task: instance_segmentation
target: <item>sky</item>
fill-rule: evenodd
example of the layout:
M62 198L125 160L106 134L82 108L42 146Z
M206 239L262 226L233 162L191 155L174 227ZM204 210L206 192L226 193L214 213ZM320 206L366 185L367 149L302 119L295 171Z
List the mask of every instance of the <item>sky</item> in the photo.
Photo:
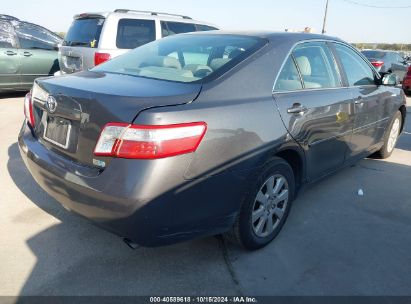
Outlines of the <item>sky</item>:
M74 14L99 11L112 11L117 8L123 8L174 13L187 15L197 20L206 21L228 30L261 30L284 31L285 29L302 30L306 27L312 27L317 33L321 33L326 0L220 0L197 1L193 0L151 0L147 1L129 0L100 0L96 1L78 0L41 0L14 0L12 1L2 1L0 13L12 15L20 19L38 24L57 32L67 32ZM329 0L328 14L326 28L327 34L341 38L349 42L388 43L411 43L411 33L410 29L411 21L411 0ZM374 8L369 6L401 7L409 6L407 8ZM354 3L359 3L367 6L361 6Z

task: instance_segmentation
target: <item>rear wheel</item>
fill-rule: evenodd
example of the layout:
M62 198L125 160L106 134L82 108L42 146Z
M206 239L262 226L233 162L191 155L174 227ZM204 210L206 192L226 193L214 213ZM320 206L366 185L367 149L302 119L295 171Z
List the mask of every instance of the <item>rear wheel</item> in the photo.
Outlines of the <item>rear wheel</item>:
M295 190L295 183L293 171L289 164L285 161L279 158L273 159L257 177L248 194L246 194L240 212L232 230L228 235L230 239L234 240L245 248L251 250L263 247L272 241L280 231L284 224L289 213L294 196Z
M401 131L402 121L402 115L400 111L397 111L385 135L384 141L384 145L382 147L377 153L378 156L383 159L390 157L394 149Z

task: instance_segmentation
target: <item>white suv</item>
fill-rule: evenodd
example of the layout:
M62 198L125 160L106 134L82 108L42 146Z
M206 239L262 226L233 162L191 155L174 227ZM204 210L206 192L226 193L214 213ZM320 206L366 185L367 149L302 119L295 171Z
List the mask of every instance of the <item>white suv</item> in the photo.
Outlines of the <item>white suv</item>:
M71 73L83 70L89 69L105 61L122 54L129 50L140 46L150 42L170 35L189 32L202 31L217 30L218 28L211 24L194 20L187 16L178 15L163 13L122 9L117 9L113 12L97 13L87 13L76 15L67 33L62 45L59 49L59 61L61 73Z

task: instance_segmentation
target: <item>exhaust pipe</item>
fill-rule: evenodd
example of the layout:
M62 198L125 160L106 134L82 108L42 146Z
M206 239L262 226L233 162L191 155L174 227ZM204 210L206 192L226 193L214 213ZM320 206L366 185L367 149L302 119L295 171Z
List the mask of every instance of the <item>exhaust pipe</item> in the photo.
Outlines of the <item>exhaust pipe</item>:
M128 247L134 250L139 248L140 246L137 244L133 242L129 239L127 238L123 238L123 240Z

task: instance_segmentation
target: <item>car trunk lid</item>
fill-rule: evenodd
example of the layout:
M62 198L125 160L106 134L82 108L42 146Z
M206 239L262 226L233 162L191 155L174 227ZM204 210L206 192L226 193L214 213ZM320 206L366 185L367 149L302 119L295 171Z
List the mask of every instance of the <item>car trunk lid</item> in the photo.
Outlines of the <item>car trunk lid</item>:
M110 122L119 122L132 123L139 112L152 107L176 105L190 102L196 99L201 89L201 84L189 84L150 79L132 76L106 73L99 73L86 71L81 73L37 80L37 84L51 96L47 101L34 98L34 106L37 118L35 128L35 133L44 146L79 163L90 166L99 165L98 158L92 154L103 126ZM103 158L105 165L109 162L109 158Z

